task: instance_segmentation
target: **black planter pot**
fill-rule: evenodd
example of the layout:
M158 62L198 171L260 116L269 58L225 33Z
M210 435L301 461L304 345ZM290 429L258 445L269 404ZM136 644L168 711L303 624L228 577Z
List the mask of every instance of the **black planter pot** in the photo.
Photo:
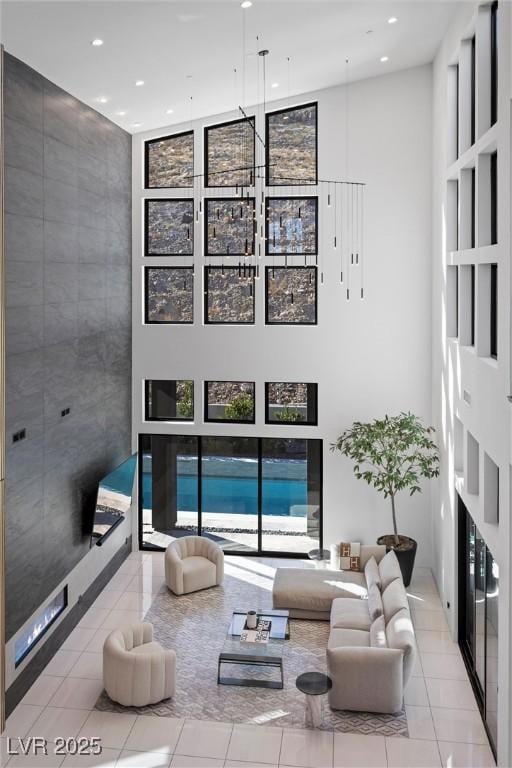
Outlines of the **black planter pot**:
M387 546L387 551L394 550L398 560L402 574L404 586L408 587L411 581L415 559L417 548L417 542L412 538L405 536L399 536L400 544L400 548L396 548L394 544L394 537L391 535L385 535L377 538L377 544L383 544Z

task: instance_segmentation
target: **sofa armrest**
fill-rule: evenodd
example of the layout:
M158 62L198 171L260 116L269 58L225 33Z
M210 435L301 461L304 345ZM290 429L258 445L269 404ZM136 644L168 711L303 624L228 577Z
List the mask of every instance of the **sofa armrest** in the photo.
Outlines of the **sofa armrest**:
M399 649L364 647L339 647L327 649L327 666L333 685L329 695L329 703L332 708L360 711L369 711L387 713L394 713L401 710L403 701L403 653Z

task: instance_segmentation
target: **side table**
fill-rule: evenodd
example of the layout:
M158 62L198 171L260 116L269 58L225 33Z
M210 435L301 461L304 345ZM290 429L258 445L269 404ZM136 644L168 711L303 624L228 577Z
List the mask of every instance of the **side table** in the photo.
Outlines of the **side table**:
M305 727L318 728L322 722L322 700L321 695L326 694L332 687L332 681L328 675L318 672L307 672L298 676L296 680L296 686L301 692L305 694Z

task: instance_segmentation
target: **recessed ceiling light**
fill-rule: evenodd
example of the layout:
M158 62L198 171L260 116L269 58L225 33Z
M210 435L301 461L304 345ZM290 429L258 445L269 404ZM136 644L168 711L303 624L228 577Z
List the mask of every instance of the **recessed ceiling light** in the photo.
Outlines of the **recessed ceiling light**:
M388 24L394 24L398 21L397 17L396 17L393 16L388 19Z
M142 123L138 122L134 122L136 123L133 123L133 127L141 127Z
M144 85L145 81L143 80L137 80L135 83L135 85L139 87Z
M91 45L95 47L98 47L103 45L104 43L105 42L101 39L97 38L91 41Z
M380 62L384 63L388 61L389 59L389 57L387 56L383 56L380 58Z
M126 111L118 111L116 114L119 116L125 116L127 114Z
M271 87L273 88L277 88L279 87L279 83L277 82L273 82L275 83L272 83Z
M173 114L174 110L172 109L167 109L166 112L166 114Z
M252 6L252 4L251 0L243 0L243 1L241 4L241 8L246 9Z
M97 102L104 104L108 102L108 98L103 96L97 98Z

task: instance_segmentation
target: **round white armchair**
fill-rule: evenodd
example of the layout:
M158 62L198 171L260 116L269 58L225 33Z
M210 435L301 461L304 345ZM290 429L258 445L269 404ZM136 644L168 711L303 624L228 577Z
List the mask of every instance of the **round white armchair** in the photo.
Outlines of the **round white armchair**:
M223 581L224 571L224 555L222 549L213 541L207 538L198 536L186 536L175 540L168 545L165 555L165 574L167 587L176 595L180 595L219 585Z
M103 648L103 679L105 690L111 699L125 706L143 706L156 703L173 696L175 692L176 662L176 654L174 650L164 648L153 640L153 626L149 623L140 623L114 630L105 640Z

